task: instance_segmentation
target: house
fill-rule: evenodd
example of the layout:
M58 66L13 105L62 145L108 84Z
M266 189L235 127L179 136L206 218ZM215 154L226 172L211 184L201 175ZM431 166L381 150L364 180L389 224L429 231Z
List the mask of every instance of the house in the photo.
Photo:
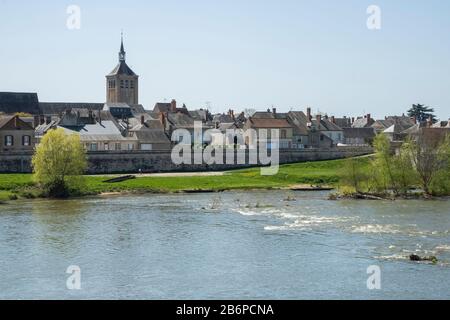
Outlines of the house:
M121 131L118 123L109 111L99 111L95 112L85 109L68 110L63 114L61 118L47 117L45 122L40 124L36 129L36 136L40 139L50 130L58 128L62 128L67 134L79 134L81 142L85 147L87 151L91 152L104 151L130 151L138 149L138 143L136 139L132 137L124 136Z
M292 125L293 129L293 143L292 147L295 149L303 149L309 146L309 129L307 126L308 120L307 122L307 117L304 112L298 111L291 111L287 113L286 120Z
M344 140L343 144L345 145L354 146L366 146L371 145L376 135L376 132L374 128L357 128L345 127L344 129L343 127Z
M450 128L450 119L446 121L439 121L431 126L433 127L431 128Z
M276 148L283 149L287 149L292 148L293 136L293 128L286 119L266 118L258 118L250 117L244 126L244 130L254 129L257 133L257 137L249 135L244 138L246 139L245 144L249 146L256 146L258 143L267 145L267 149L272 149ZM271 130L279 130L279 144L272 144L271 137ZM266 139L262 139L262 135L265 131L266 135Z
M404 133L406 130L416 125L415 124L415 123L407 119L409 119L410 118L403 119L399 117L400 118L394 118L392 119L393 123L391 126L383 131L383 134L385 134L391 142L399 141L403 141L406 137Z
M310 139L309 144L313 147L328 147L330 139L332 143L331 146L340 144L344 142L343 129L338 126L329 119L328 116L323 117L319 114L316 115L315 119L313 119L311 114L311 110L309 107L307 110L308 127L310 130Z
M371 127L375 129L377 133L377 134L381 133L393 126L394 124L398 124L403 128L407 129L412 126L418 122L414 119L403 115L401 116L388 116L384 118L386 119L377 120L373 123ZM391 132L393 129L391 128Z
M375 122L375 121L371 116L371 114L368 114L363 117L360 117L355 120L352 125L353 128L364 128L371 127Z
M45 116L56 117L60 117L68 110L78 109L83 110L90 110L94 112L97 112L102 110L104 106L104 103L77 103L55 102L39 102L40 114Z
M33 151L35 146L35 141L34 130L33 126L29 123L22 120L19 116L15 115L16 116L4 116L0 117L0 142L1 144L0 153L8 152L23 151Z
M37 93L27 93L5 92L0 92L0 114L11 115L18 113L23 113L33 115L37 115L41 114Z
M171 142L164 130L164 127L160 119L156 119L151 117L148 113L143 113L141 114L137 114L137 117L129 118L127 121L127 126L126 135L131 138L134 138L137 142L138 150L149 151L167 151L171 150Z

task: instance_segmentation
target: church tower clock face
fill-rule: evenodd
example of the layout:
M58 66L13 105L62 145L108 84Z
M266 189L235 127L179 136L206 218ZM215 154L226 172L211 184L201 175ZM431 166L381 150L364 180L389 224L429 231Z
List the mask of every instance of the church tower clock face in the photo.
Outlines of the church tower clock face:
M120 50L118 55L119 59L119 62L115 69L111 73L106 76L107 82L106 89L107 87L107 103L124 103L130 105L135 105L139 103L138 96L138 86L139 76L135 74L127 64L126 61L126 52L124 48L123 37L122 35Z

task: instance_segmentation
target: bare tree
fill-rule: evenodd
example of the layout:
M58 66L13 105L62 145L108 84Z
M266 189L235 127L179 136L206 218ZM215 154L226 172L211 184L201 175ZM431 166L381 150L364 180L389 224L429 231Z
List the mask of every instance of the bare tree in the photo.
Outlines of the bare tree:
M450 137L445 138L443 141L434 137L428 137L422 132L415 141L411 140L405 143L404 148L404 152L407 152L417 172L423 191L428 195L432 194L431 186L439 174L447 171L449 167L450 155Z

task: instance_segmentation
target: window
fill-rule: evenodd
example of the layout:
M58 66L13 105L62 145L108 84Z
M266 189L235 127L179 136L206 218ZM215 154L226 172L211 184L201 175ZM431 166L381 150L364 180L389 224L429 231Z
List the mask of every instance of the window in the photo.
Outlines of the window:
M153 148L152 144L141 144L141 150L150 151L153 149Z
M281 130L280 137L282 139L286 139L287 137L287 131L285 130Z
M120 151L121 149L121 143L115 143L115 150Z
M124 80L121 80L120 83L121 88L123 89L124 87Z
M105 151L109 151L109 143L104 143L104 149Z
M116 84L115 80L110 80L109 83L109 87L110 89L114 89L116 85Z
M130 82L130 88L133 89L134 89L134 82L132 79Z
M90 151L98 151L98 144L96 143L91 143L90 146Z
M324 141L324 135L320 135L320 141Z
M23 146L30 146L31 144L31 137L29 136L23 136L22 141Z
M14 137L10 135L6 136L5 137L5 146L13 146L14 144Z
M128 90L129 86L129 81L127 80L125 80L125 88L127 88Z
M130 151L134 149L133 144L128 144L128 150Z

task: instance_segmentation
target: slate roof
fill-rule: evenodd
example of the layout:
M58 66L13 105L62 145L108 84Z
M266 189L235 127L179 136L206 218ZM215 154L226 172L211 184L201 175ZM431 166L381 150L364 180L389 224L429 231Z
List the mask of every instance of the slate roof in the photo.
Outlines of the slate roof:
M376 133L374 128L353 128L345 127L347 128L343 128L345 138L353 139L355 138L370 139L375 137Z
M253 117L249 119L252 128L292 128L292 127L286 119L275 119L257 118L253 118Z
M118 65L107 75L109 76L124 75L131 76L137 76L132 70L126 63L125 61L120 61Z
M350 118L335 118L335 124L341 128L348 128L352 127L351 120Z
M161 130L154 130L146 129L148 130L144 130L136 131L135 134L136 138L141 142L161 143L165 143L170 144L171 142L164 132Z
M318 125L317 119L313 119L311 122L314 128L319 131L343 131L343 129L338 126L330 121L322 118L319 124Z
M168 118L167 120L176 128L194 128L194 119L187 115L183 113L179 112L175 113L168 113Z
M170 111L171 107L171 103L164 103L158 102L160 103L156 103L153 111L156 112L161 112L165 113Z
M72 127L66 126L59 126L69 133L79 133L83 141L93 141L124 140L128 140L121 135L120 131L114 122L115 121L107 120L100 123L91 124L87 124L82 126L76 126Z
M53 103L47 103L43 102L39 104L39 108L42 114L47 115L60 115L68 110L77 109L84 109L96 111L99 111L103 109L104 105L103 103L61 103L57 102Z
M307 117L303 112L299 111L292 111L288 113L287 118L287 119L294 129L294 135L308 135L307 118Z
M0 92L0 112L7 114L14 114L19 112L31 114L36 115L40 114L39 103L37 93L26 93L4 92Z
M352 126L354 128L361 128L368 127L372 126L375 122L375 120L371 118L370 117L370 121L367 117L362 117L364 118L360 118L356 119Z

